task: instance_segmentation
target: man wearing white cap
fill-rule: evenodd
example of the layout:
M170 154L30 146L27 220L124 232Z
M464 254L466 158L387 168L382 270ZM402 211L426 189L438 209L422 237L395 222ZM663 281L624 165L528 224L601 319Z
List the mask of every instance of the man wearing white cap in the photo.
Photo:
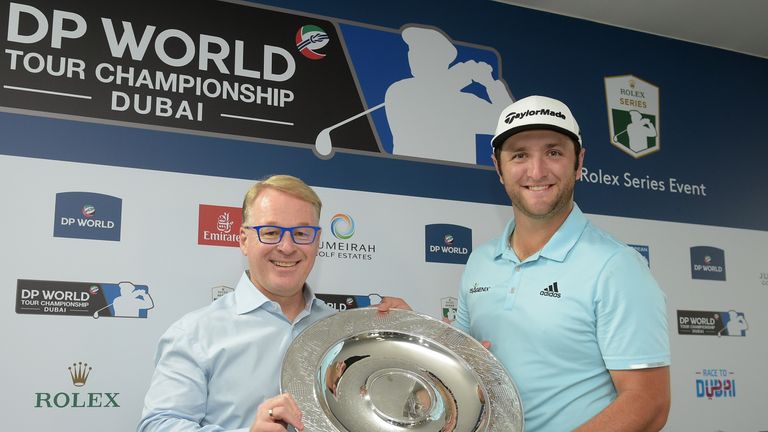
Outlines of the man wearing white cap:
M513 217L500 237L477 248L469 258L461 284L455 325L487 344L511 374L518 387L524 410L526 431L638 431L659 430L665 425L670 405L669 371L670 357L664 293L654 279L641 255L591 224L573 201L574 183L580 178L585 154L578 125L565 103L543 96L531 96L517 101L502 111L492 143L494 165L512 203Z

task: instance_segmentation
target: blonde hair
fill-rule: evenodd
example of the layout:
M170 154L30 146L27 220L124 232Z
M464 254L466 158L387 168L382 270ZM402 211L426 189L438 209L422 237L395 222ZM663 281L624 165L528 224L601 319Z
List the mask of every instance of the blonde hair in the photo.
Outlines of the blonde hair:
M300 179L290 175L272 175L256 183L249 189L244 198L242 210L242 217L243 223L247 223L249 215L249 207L260 194L267 189L275 189L293 196L302 200L312 205L315 209L317 217L319 221L322 205L322 203L315 191Z

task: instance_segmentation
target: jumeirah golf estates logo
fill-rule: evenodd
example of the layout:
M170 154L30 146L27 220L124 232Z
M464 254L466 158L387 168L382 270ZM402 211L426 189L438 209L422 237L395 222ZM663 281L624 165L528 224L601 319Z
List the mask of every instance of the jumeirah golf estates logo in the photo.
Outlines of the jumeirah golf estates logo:
M639 158L660 150L660 145L659 88L633 75L605 77L606 98L610 131L610 140L611 144L634 158Z
M346 213L335 213L330 220L330 230L334 239L324 240L320 242L318 254L319 258L328 258L340 260L370 261L374 259L376 252L376 244L372 242L367 242L365 236L361 239L357 232L357 225L355 219L350 215Z
M347 214L340 213L334 215L331 219L331 232L337 239L346 240L350 239L354 235L355 231L355 223L353 219Z

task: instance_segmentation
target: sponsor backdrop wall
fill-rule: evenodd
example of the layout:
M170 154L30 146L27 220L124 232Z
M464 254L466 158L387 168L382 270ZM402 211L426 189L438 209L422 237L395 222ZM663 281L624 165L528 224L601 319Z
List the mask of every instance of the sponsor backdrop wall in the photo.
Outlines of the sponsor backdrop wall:
M245 264L236 246L242 196L254 180L273 173L297 174L317 189L324 202L322 247L310 284L339 310L367 305L379 295L402 296L421 312L450 321L454 315L459 277L471 249L497 235L512 212L490 164L489 143L499 111L510 101L536 93L557 97L568 103L581 123L587 156L575 199L594 222L643 253L667 295L672 356L673 407L666 431L768 431L768 335L768 217L764 171L768 153L763 127L766 114L768 60L518 8L495 2L395 1L372 3L293 1L234 2L216 1L185 2L183 7L148 2L0 1L0 203L0 273L3 358L0 379L5 385L1 403L7 429L134 430L153 368L155 342L173 320L230 292ZM259 377L246 377L250 385L259 386Z

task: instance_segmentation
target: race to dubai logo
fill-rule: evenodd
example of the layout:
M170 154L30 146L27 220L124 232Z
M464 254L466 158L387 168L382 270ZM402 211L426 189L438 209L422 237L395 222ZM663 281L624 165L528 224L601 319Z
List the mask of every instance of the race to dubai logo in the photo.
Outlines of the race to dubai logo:
M91 392L69 391L52 391L48 392L35 392L35 401L34 408L120 408L118 400L119 392ZM88 363L80 362L76 362L67 368L69 378L73 386L78 389L85 387L93 369Z
M329 224L331 233L336 240L321 241L319 247L318 256L322 258L327 258L364 261L370 261L374 258L376 250L376 244L351 240L356 234L356 222L349 214L343 213L337 213L332 216Z
M240 227L242 224L242 209L239 207L233 207L199 204L198 245L211 245L216 246L239 247L240 234Z
M61 316L89 316L95 319L102 317L146 318L149 310L154 308L154 302L151 296L147 285L136 285L130 282L107 283L53 281L17 279L16 314L54 315Z
M713 280L722 281L726 281L726 271L724 250L715 247L705 246L695 246L690 248L691 268L692 279Z
M678 334L685 335L720 336L739 337L745 337L749 326L744 313L733 310L720 312L716 311L707 311L677 310L678 326Z
M429 224L425 226L425 261L428 262L466 264L470 253L472 252L472 230L464 226L449 224Z
M56 194L54 224L54 237L72 238L96 240L120 241L121 235L121 225L122 199L112 196L103 194L86 192L61 192Z
M301 54L310 59L317 60L324 58L326 54L318 52L329 43L329 35L321 28L315 25L305 25L298 29L295 40L297 48Z
M611 144L634 158L645 156L660 150L660 141L659 88L633 75L624 75L604 78L605 85Z
M695 388L697 398L705 398L709 400L725 398L736 398L736 383L733 372L723 368L710 368L696 371Z

